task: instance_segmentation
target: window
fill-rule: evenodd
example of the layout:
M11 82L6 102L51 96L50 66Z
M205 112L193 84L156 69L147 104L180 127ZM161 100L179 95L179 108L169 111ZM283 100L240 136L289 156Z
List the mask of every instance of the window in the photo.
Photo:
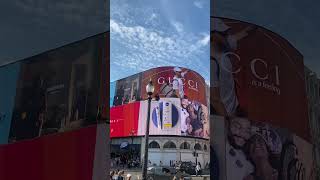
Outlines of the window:
M202 150L201 146L198 142L196 145L195 143L194 149L197 150Z
M207 151L207 145L205 143L204 147L204 151Z
M186 142L185 142L181 144L180 149L190 149L190 144Z
M168 149L176 149L176 147L175 143L171 142L173 141L169 141L165 143L163 148Z
M149 148L153 148L158 149L160 148L160 145L155 141L151 141L153 142L149 143Z

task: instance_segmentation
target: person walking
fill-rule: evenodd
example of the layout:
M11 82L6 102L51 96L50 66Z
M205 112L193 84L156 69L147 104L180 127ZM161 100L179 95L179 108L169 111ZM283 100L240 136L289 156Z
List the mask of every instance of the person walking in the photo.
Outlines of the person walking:
M125 180L124 177L124 172L125 171L121 170L118 175L118 179L116 180Z
M196 176L200 175L201 167L199 161L198 164L196 166Z

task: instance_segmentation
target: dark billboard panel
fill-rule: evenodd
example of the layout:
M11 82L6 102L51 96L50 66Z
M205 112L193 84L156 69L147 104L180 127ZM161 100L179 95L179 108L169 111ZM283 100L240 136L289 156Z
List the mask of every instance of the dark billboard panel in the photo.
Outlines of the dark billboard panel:
M102 38L101 45L101 49L103 56L102 55L101 72L100 70L101 78L100 89L101 91L99 115L102 115L97 119L99 119L104 123L107 121L109 124L109 114L110 106L106 103L110 100L109 95L110 91L109 87L110 75L109 71L110 67L110 33L109 31L102 34L104 35Z
M101 64L102 58L101 41L105 40L103 35L99 35L39 55L26 59L21 62L21 68L18 79L15 102L9 141L12 142L20 140L33 138L48 134L66 131L67 130L75 129L97 123L97 117L99 106L100 91Z
M141 84L141 74L137 74L132 76L116 81L115 94L113 100L113 105L116 106L126 104L133 102L138 101L141 99L140 93L142 85Z
M212 71L211 92L211 98L214 111L214 114L219 115L232 117L241 114L246 116L253 121L260 121L267 122L273 125L288 129L307 140L309 140L309 128L304 73L303 56L284 39L274 33L255 25L234 20L221 18L212 18L214 31L211 32L212 42L211 48L212 58L211 67Z
M20 63L15 63L9 65L0 67L0 81L1 85L0 92L0 144L4 144L8 143L8 139L9 135L12 116L13 111L16 92L16 88L18 76L20 69Z

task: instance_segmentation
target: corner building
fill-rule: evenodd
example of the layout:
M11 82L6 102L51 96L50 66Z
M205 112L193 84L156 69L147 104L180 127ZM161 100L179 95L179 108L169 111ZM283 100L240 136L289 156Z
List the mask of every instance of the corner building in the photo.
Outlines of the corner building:
M138 159L142 162L144 151L144 139L148 108L147 95L145 88L151 78L155 87L154 96L158 95L160 99L153 98L151 105L149 135L149 159L153 165L160 165L160 160L164 166L168 166L172 165L178 161L199 162L203 168L210 163L209 140L210 135L208 101L207 91L208 87L205 83L204 78L200 76L197 72L184 68L179 68L182 72L181 80L182 84L179 90L174 90L173 86L175 74L174 69L177 67L169 67L167 66L154 68L111 83L110 88L110 118L111 158L113 159L125 155L130 156L130 158ZM184 94L184 96L176 97L177 93Z

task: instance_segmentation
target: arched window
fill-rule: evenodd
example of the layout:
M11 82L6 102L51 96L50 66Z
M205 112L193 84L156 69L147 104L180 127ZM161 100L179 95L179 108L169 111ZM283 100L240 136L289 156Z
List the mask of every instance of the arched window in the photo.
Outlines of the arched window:
M207 151L207 145L205 143L204 147L204 151Z
M186 142L183 142L180 147L180 149L190 149L190 144Z
M171 141L169 141L165 143L163 147L163 148L168 149L176 149L176 144Z
M155 141L151 141L153 142L149 143L149 148L154 148L159 149L160 147L160 145Z
M195 143L194 149L197 150L202 150L201 146L198 142L196 145Z

